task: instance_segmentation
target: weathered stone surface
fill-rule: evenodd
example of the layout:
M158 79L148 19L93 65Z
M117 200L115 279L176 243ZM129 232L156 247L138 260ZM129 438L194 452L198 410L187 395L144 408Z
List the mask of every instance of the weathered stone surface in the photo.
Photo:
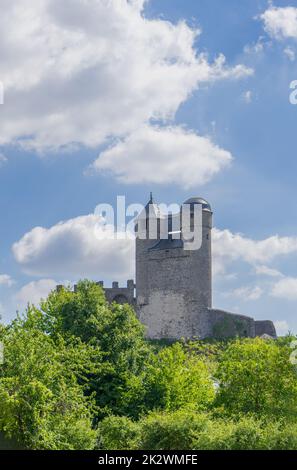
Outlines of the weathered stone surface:
M255 322L253 318L247 316L236 314L230 313L222 310L214 309L210 309L209 313L211 317L212 327L212 336L219 338L226 338L239 336L242 337L255 337Z
M154 240L148 239L148 222L142 224L141 236L136 238L136 305L139 318L147 327L147 337L154 339L169 338L167 339L217 337L224 338L237 336L254 337L265 333L274 336L276 331L272 322L256 322L251 317L235 314L212 308L212 265L211 244L212 214L210 206L206 201L200 198L190 198L191 212L195 204L202 203L202 245L200 249L191 251L185 250L181 243L173 240L162 241L159 232ZM159 213L154 203L154 214ZM150 211L146 207L146 215ZM147 238L143 237L144 231Z
M261 336L265 335L265 334L270 336L271 337L275 338L277 337L275 327L272 321L267 320L265 321L255 321L255 328L256 336Z
M135 288L134 281L132 280L128 280L127 282L127 286L125 287L120 287L118 282L113 282L111 288L107 288L103 285L101 284L104 290L106 298L110 303L112 302L116 302L120 304L124 304L127 303L133 306L135 306L135 298L134 294Z
M195 205L199 203L202 207L202 244L200 249L192 250L187 250L182 237L177 241L172 235L168 237L168 225L175 228L175 223L181 224L180 214L175 215L164 224L164 219L158 207L151 199L135 223L136 240L135 244L136 252L136 286L133 280L127 281L127 287L120 287L118 282L113 282L111 288L105 288L102 281L97 283L104 288L106 297L109 302L127 303L135 307L139 319L146 327L147 337L152 339L207 338L213 337L224 338L239 336L244 337L251 337L267 335L271 337L276 337L275 328L272 321L256 321L250 317L212 308L212 258L211 247L212 213L210 204L202 198L192 198L185 202L189 205L191 212L191 230L193 226ZM56 286L59 291L63 286ZM180 231L184 230L180 224Z

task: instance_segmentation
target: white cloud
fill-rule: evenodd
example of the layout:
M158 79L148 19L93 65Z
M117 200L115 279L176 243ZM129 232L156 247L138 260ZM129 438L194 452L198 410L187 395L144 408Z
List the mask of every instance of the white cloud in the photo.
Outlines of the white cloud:
M253 94L251 90L246 90L248 91L244 92L242 96L244 101L246 102L244 103L250 104L252 102Z
M50 279L42 279L40 280L31 282L23 286L16 295L15 297L18 308L22 308L26 307L28 303L38 306L41 300L46 298L50 292L56 288L57 284L56 280Z
M115 239L113 229L110 225L105 226L100 216L90 214L61 222L49 228L36 227L22 237L20 241L14 244L12 249L16 260L28 274L72 279L76 280L80 278L94 278L98 280L106 278L122 281L133 277L134 269L134 241L130 239Z
M261 275L272 277L282 277L283 275L281 272L276 269L263 265L258 265L260 266L256 266L255 269L256 274Z
M288 46L284 50L285 55L288 57L291 62L294 62L296 58L296 56L295 52L293 48Z
M271 293L272 296L275 297L288 300L295 301L297 300L297 278L287 277L285 277L274 284Z
M218 275L224 275L227 266L233 262L240 261L246 262L254 267L260 264L270 263L279 256L293 254L297 254L297 237L279 237L278 235L272 236L263 240L255 240L248 238L241 234L232 232L228 230L221 230L214 228L213 233L214 272Z
M287 321L282 320L280 321L274 321L274 325L276 329L277 334L278 336L282 336L286 335L289 331L289 326L287 322Z
M285 7L278 7L270 6L260 17L264 23L264 28L267 33L272 37L278 39L292 38L297 39L297 8L291 6Z
M263 290L259 287L257 286L253 287L247 286L243 286L245 287L240 287L226 294L227 297L233 297L241 299L243 301L254 301L259 299L263 294Z
M76 280L85 277L96 279L102 278L123 281L134 276L134 242L133 237L123 237L125 233L119 233L116 240L113 226L108 224L98 215L90 214L58 223L49 228L35 227L13 245L12 250L16 260L26 273L37 276ZM276 235L262 240L255 240L238 233L233 233L229 230L221 230L213 228L213 266L214 276L235 280L237 276L227 271L234 263L243 262L252 267L255 274L272 277L284 276L270 264L281 256L297 254L297 237L280 237ZM283 286L288 278L284 278L276 285Z
M5 285L9 287L11 287L14 283L15 282L11 277L10 275L4 274L0 274L0 285Z
M5 101L0 118L1 132L0 144L15 142L22 146L43 150L77 143L89 146L96 146L112 136L122 137L155 118L166 121L173 118L178 108L201 83L210 82L220 79L235 79L250 75L253 71L240 64L232 68L226 66L224 56L220 56L211 64L206 55L197 53L194 44L199 31L191 29L183 20L176 24L160 19L146 19L143 10L144 0L40 0L33 2L29 0L2 0L0 22L0 76L5 88Z
M199 136L180 127L161 128L148 126L144 126L133 133L124 140L118 142L113 146L102 152L94 164L95 171L104 172L111 172L120 182L129 183L154 183L165 184L172 183L187 188L201 185L207 182L222 169L230 164L232 157L230 153L213 144L209 138Z
M265 45L267 45L267 44L266 40L264 43L264 37L262 36L260 36L256 43L251 44L247 44L244 48L244 53L247 54L259 54L263 52L264 50Z
M14 257L26 273L39 276L75 280L86 277L97 279L112 279L121 281L134 277L134 242L133 237L123 237L121 232L116 240L113 226L107 225L100 216L92 214L61 222L49 228L35 227L12 246ZM292 254L297 254L297 237L280 237L276 235L263 240L254 240L243 235L226 230L221 230L213 228L213 270L215 276L220 276L226 279L236 279L236 275L228 273L228 268L237 262L244 262L251 266L256 274L274 277L283 275L270 265L277 257ZM275 292L281 292L275 287ZM285 282L286 278L280 280Z
M239 233L233 233L227 229L221 230L214 228L213 231L214 249L214 253L217 258L226 258L232 260L236 260L241 259L251 264L272 261L276 256L289 254L292 253L297 253L297 237L279 237L278 235L272 236L263 240L254 240L246 237Z

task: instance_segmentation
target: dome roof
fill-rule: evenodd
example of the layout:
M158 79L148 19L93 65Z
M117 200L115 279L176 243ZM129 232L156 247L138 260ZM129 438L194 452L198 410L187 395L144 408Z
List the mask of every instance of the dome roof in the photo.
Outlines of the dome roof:
M196 205L194 204L198 204L202 205L202 209L208 211L212 212L211 206L208 201L200 197L192 197L184 202L184 204L190 204L192 208L192 206Z

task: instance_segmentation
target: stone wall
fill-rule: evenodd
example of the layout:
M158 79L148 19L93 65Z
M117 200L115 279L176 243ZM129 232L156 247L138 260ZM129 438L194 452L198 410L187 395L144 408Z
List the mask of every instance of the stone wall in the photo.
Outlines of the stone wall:
M185 250L183 240L175 240L170 237L166 240L157 240L153 244L148 241L136 240L136 268L137 310L139 319L147 328L147 337L154 339L166 338L170 339L189 338L204 338L210 336L212 332L212 328L208 311L211 306L212 296L211 267L211 236L212 214L206 210L203 214L202 247L197 250Z
M135 306L135 297L134 293L135 291L135 287L134 280L127 280L127 287L120 287L118 282L113 282L111 288L105 288L102 281L98 284L102 286L104 290L106 298L108 302L116 302L120 304L128 303L132 306Z
M217 309L210 309L209 314L211 319L212 327L212 336L219 338L226 338L239 336L242 337L255 337L256 333L255 328L255 322L253 318L246 316L232 313Z
M275 327L272 321L267 320L265 321L255 321L255 328L256 336L261 336L265 334L266 334L274 338L278 337L277 336L276 332Z

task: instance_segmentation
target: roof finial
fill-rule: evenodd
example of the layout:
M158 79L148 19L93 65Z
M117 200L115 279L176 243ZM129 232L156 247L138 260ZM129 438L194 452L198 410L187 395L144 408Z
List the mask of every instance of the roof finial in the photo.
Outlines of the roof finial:
M153 194L154 193L150 192L150 203L153 203Z

